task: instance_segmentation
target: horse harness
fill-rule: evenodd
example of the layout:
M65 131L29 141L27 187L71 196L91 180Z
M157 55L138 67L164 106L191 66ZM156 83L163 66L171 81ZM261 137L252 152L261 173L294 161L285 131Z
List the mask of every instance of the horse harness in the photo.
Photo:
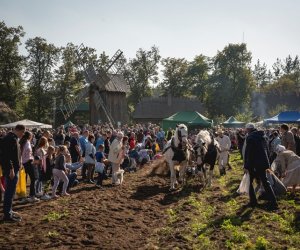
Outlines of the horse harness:
M174 136L171 140L171 145L168 147L164 149L163 154L170 148L173 150L174 154L173 158L171 159L174 161L178 161L180 163L185 160L187 159L187 147L185 148L182 147L182 138L186 137L186 135L182 135L180 130L177 131L178 135L179 143L177 147L175 145L175 141Z

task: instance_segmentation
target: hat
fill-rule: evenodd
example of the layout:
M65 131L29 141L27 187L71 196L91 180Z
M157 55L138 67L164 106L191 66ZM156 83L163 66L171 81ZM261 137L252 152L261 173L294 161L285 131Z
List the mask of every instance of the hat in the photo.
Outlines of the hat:
M277 145L276 149L276 153L279 153L284 151L287 149L285 147L281 145Z
M253 123L249 123L247 124L246 124L245 128L248 129L255 129L255 125Z
M118 132L116 136L120 138L124 137L124 136L123 132Z

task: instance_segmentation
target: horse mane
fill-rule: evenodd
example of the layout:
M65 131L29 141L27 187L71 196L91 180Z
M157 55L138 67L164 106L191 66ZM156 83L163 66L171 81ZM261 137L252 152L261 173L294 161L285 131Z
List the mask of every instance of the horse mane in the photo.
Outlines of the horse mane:
M199 144L201 141L205 143L205 145L209 145L212 141L212 139L209 132L206 130L201 130L197 135L195 140L196 144Z

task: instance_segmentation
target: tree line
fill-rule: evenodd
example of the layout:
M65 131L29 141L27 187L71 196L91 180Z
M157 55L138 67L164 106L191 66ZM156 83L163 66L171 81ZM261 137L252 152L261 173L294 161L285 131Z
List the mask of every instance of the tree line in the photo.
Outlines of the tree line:
M289 92L295 92L299 97L300 93L300 65L298 55L293 58L289 55L283 60L277 59L270 69L259 60L252 67L252 55L245 43L239 44L229 44L211 58L202 54L196 56L190 61L184 58L177 58L171 57L161 58L158 46L153 46L148 50L138 49L134 58L126 59L125 66L121 72L129 84L130 90L128 97L129 110L131 113L142 98L158 93L162 96L171 95L177 97L187 97L196 98L205 103L208 117L218 119L234 115L244 120L252 118L251 103L252 93L257 92L266 94L271 93L282 95ZM68 101L78 93L84 84L84 75L76 54L76 50L80 49L85 56L82 61L86 64L92 63L97 69L105 65L109 59L108 55L103 51L99 56L95 49L86 46L82 47L69 43L63 47L58 47L41 37L29 38L25 43L26 55L21 55L19 49L25 33L22 27L8 27L3 20L0 24L0 100L5 102L22 117L29 117L34 120L46 122L51 122L53 114L53 101L55 97L57 106ZM277 109L289 108L279 103Z

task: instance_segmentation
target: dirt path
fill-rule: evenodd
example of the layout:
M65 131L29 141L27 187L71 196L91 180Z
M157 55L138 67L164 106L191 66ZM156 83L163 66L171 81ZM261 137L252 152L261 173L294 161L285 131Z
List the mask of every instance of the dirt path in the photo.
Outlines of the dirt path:
M126 174L123 187L109 187L109 180L105 181L106 186L102 191L91 184L80 184L71 191L71 196L66 198L63 197L56 200L44 201L33 204L19 204L18 200L14 202L13 208L22 215L23 219L19 224L5 224L0 222L0 245L2 249L24 248L25 249L49 248L78 249L86 248L115 249L136 249L147 248L148 240L155 235L155 229L162 227L167 219L165 211L169 206L172 201L172 197L168 195L168 180L156 176L152 177L148 177L149 165L136 173Z

